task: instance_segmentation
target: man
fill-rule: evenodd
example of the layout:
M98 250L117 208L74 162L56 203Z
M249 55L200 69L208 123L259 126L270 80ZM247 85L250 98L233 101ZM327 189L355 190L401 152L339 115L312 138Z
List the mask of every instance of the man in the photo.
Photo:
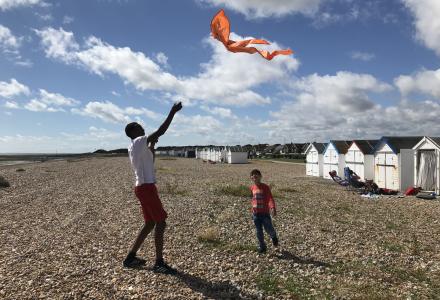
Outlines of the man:
M135 122L128 124L125 129L126 135L131 138L132 142L128 149L130 161L134 170L136 180L135 193L140 202L145 222L133 244L126 258L123 263L124 267L131 268L146 264L146 261L135 256L141 246L148 234L155 228L154 234L156 253L156 261L153 268L153 272L168 274L173 274L177 272L165 263L163 257L163 243L167 214L163 208L155 184L156 181L154 167L154 146L160 137L165 133L172 121L175 114L183 108L180 102L173 105L168 116L158 130L147 137L142 126Z

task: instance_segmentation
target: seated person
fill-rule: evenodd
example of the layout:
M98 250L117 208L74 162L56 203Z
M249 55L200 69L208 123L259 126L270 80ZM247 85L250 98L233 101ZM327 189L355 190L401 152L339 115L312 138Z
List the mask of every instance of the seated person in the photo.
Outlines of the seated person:
M334 169L333 171L329 172L329 174L334 181L339 184L343 186L348 186L349 184L350 183L346 180L345 180L338 176L336 171Z

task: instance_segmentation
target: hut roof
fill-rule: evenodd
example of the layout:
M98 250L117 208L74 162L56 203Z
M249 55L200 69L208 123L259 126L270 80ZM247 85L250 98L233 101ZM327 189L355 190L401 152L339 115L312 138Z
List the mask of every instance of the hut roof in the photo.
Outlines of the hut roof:
M330 144L333 144L335 148L339 154L346 154L350 145L350 141L338 140L333 140L327 145L326 150Z
M374 154L375 149L376 145L379 141L380 140L354 140L353 143L355 143L364 155L365 154Z
M415 136L393 137L391 136L385 137L386 136L382 137L379 143L377 143L375 151L376 151L379 146L382 142L388 144L395 154L400 153L401 148L402 149L411 149L424 137L420 136Z

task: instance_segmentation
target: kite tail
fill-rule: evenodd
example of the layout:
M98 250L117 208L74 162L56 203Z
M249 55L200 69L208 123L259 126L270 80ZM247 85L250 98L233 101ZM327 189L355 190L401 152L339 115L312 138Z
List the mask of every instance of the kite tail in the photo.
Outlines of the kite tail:
M275 56L280 55L289 55L293 53L293 51L289 49L285 49L281 50L276 50L272 52L270 52L263 50L258 50L259 54L264 58L268 60L272 60Z

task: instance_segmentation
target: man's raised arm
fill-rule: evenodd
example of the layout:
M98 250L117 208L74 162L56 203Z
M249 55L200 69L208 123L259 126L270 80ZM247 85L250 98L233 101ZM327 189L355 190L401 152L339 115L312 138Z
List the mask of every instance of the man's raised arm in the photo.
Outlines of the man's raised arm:
M183 103L179 102L175 104L174 104L170 111L168 116L161 126L160 125L159 129L148 136L147 141L149 143L153 143L153 144L157 143L158 140L160 136L161 136L166 132L174 117L175 113L182 109L182 104Z

